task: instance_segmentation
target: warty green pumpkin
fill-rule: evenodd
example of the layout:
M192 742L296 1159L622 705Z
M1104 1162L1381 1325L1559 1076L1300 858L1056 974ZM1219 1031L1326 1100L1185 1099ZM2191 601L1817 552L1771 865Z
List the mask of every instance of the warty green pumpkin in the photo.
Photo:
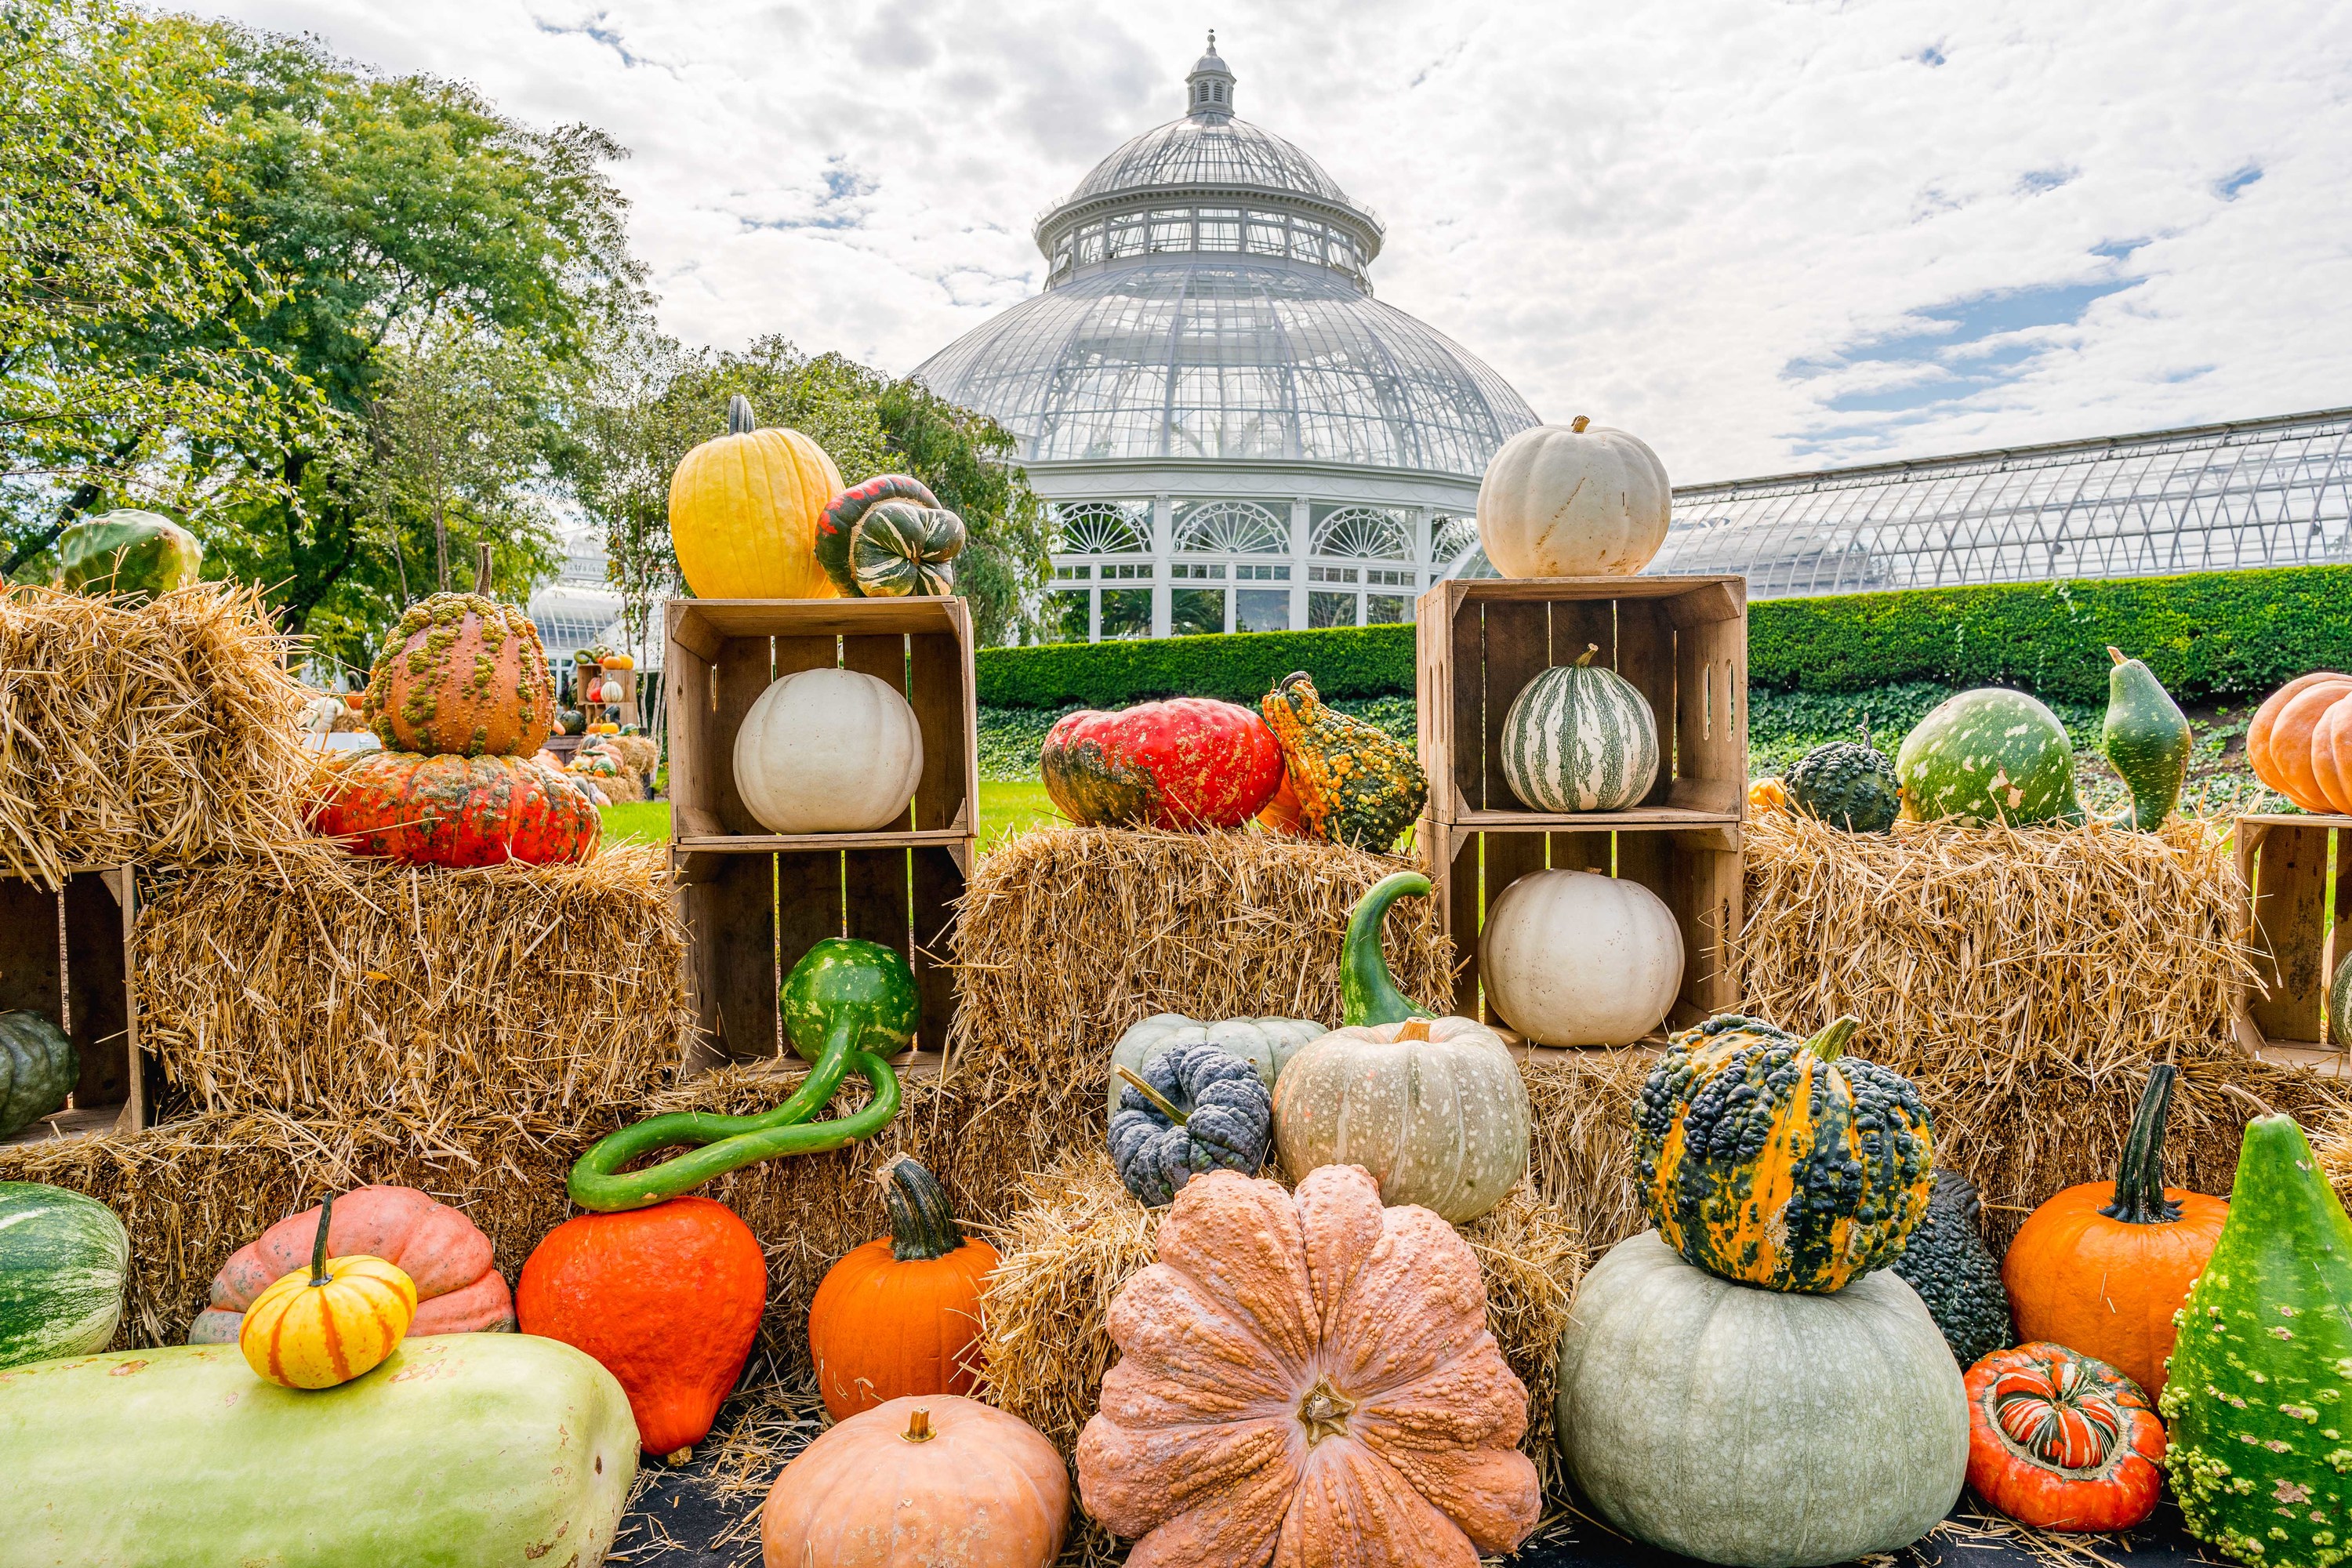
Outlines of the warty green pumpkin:
M1121 1105L1109 1121L1109 1146L1115 1168L1127 1189L1147 1205L1165 1205L1193 1174L1222 1168L1254 1176L1265 1162L1271 1136L1271 1096L1254 1067L1213 1044L1179 1045L1153 1058L1141 1071L1118 1068L1126 1087Z
M1796 808L1823 822L1857 833L1888 833L1900 812L1900 789L1894 766L1869 741L1866 731L1860 742L1833 742L1813 749L1790 768L1784 780L1787 799Z
M1784 1291L1831 1292L1894 1260L1926 1212L1932 1190L1934 1142L1930 1115L1912 1083L1886 1068L1843 1056L1856 1021L1843 1017L1808 1040L1753 1017L1724 1014L1675 1035L1644 1082L1634 1108L1639 1175L1649 1216L1667 1243L1689 1261L1723 1278Z

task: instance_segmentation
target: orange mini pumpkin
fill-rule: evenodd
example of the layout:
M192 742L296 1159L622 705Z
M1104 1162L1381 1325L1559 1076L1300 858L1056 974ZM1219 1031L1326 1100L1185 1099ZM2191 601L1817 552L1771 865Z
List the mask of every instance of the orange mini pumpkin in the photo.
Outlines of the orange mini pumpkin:
M331 1388L353 1380L383 1363L404 1338L417 1310L416 1288L404 1270L382 1258L365 1256L327 1257L332 1204L331 1196L321 1205L310 1268L289 1272L262 1292L245 1313L238 1339L240 1352L257 1374L279 1386L308 1390Z
M2132 1125L2115 1183L2088 1183L2067 1188L2037 1208L2021 1226L2003 1261L2002 1276L2021 1340L2053 1342L2116 1367L2145 1391L2151 1405L2162 1391L2176 1332L2173 1320L2214 1248L2230 1207L2223 1199L2161 1184L2163 1128L2176 1074L2171 1064L2153 1068Z
M912 1157L900 1153L878 1172L892 1235L860 1246L839 1260L821 1281L808 1314L811 1352L825 1408L835 1421L901 1396L971 1393L976 1379L971 1358L980 1326L982 1284L1000 1258L989 1243L965 1237L937 1180Z
M2267 751L2271 773L2263 780L2306 811L2324 814L2334 812L2334 805L2321 790L2314 768L2315 735L2322 718L2341 700L2352 694L2352 680L2341 677L2315 682L2294 694L2278 711L2269 732Z

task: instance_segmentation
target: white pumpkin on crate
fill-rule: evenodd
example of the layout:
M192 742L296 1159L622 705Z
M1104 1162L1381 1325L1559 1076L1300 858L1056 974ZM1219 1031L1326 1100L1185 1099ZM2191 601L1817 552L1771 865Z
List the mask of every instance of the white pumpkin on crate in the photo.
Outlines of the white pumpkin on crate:
M883 680L859 671L821 667L792 673L774 681L753 703L736 736L732 761L738 792L753 816L774 834L875 831L891 826L904 816L922 774L924 755L919 724L905 696Z
M1636 574L1654 557L1667 535L1672 493L1664 465L1643 441L1625 431L1592 425L1581 415L1568 426L1540 426L1523 430L1505 443L1486 468L1476 505L1476 530L1490 563L1506 579Z
M1590 645L1574 664L1542 670L1513 700L1505 718L1502 740L1503 771L1510 792L1532 810L1557 813L1622 810L1641 801L1655 782L1661 754L1655 714L1640 690L1612 669L1592 664L1598 645Z
M1507 1026L1534 1042L1555 1047L1618 1046L1637 1041L1664 1022L1681 989L1685 956L1682 934L1671 910L1657 895L1635 880L1585 871L1550 868L1517 878L1489 908L1479 941L1479 975L1488 1004Z

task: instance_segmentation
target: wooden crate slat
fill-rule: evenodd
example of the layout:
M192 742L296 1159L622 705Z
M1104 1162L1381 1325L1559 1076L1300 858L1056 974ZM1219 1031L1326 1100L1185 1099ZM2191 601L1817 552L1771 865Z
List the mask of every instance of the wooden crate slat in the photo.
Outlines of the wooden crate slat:
M913 967L921 1001L923 1020L919 1042L928 1054L943 1051L955 1008L954 974L947 965L956 901L962 897L966 885L967 869L950 847L934 846L911 851Z
M698 1007L705 1032L727 1059L748 1059L774 1054L779 1037L775 956L775 857L736 857L717 863L712 879L688 887L687 904L698 990Z
M909 867L906 849L867 849L843 851L845 884L844 934L911 954L909 886Z
M71 873L60 891L0 874L0 1010L38 1013L61 1027L75 1047L79 1072L66 1108L18 1131L9 1142L79 1135L115 1129L136 1131L148 1125L147 1067L138 1044L135 947L136 871L128 867Z
M2323 945L2328 927L2326 879L2328 867L2328 826L2274 817L2252 835L2247 818L2239 821L2242 869L2252 858L2250 943L2254 951L2256 986L2245 998L2245 1009L2252 1026L2269 1040L2314 1045L2322 1038L2326 984Z
M956 637L916 636L909 638L910 698L925 741L924 770L913 804L915 825L919 830L954 827L961 815L967 827L976 826L975 781L977 777L976 727L966 729L962 716L974 708L974 658L968 617L959 613Z
M1617 671L1643 696L1658 722L1659 757L1657 777L1637 805L1656 807L1669 801L1676 775L1675 737L1673 717L1675 711L1675 629L1660 601L1629 600L1617 603L1618 647Z
M1486 755L1484 746L1484 632L1482 605L1465 604L1449 623L1453 631L1445 645L1452 665L1450 679L1442 679L1435 688L1453 691L1450 728L1452 756L1452 790L1440 797L1452 808L1437 813L1441 819L1451 819L1458 806L1485 804ZM1438 775L1432 775L1433 787L1442 789Z
M725 832L758 833L765 830L740 798L733 766L733 741L750 710L773 679L773 645L768 638L730 638L721 648L715 665L711 709L705 730L709 747L700 762L714 815Z

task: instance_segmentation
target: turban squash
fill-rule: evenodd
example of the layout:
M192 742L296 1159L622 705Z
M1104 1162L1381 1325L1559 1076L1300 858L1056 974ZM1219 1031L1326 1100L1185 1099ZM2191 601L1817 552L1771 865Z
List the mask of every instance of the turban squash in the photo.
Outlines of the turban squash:
M1423 1207L1382 1207L1379 1186L1360 1166L1323 1166L1287 1194L1278 1184L1213 1170L1181 1190L1158 1234L1158 1260L1129 1280L1112 1301L1107 1323L1122 1356L1103 1378L1099 1410L1082 1431L1075 1458L1085 1510L1119 1537L1141 1539L1131 1561L1159 1568L1261 1568L1271 1561L1353 1568L1380 1564L1474 1568L1480 1554L1511 1552L1533 1528L1541 1507L1537 1471L1517 1446L1526 1428L1527 1394L1486 1328L1486 1297L1475 1256L1449 1225Z
M1965 1375L1970 1426L1969 1480L1981 1497L2012 1519L2038 1528L2069 1531L2126 1531L2146 1521L2158 1500L2165 1432L2140 1387L2112 1366L2056 1343L2033 1342L1988 1354Z
M954 590L954 560L967 542L964 522L954 511L941 508L933 493L919 480L904 475L882 475L841 490L828 503L816 527L814 554L836 589L845 596L869 597L951 595Z

